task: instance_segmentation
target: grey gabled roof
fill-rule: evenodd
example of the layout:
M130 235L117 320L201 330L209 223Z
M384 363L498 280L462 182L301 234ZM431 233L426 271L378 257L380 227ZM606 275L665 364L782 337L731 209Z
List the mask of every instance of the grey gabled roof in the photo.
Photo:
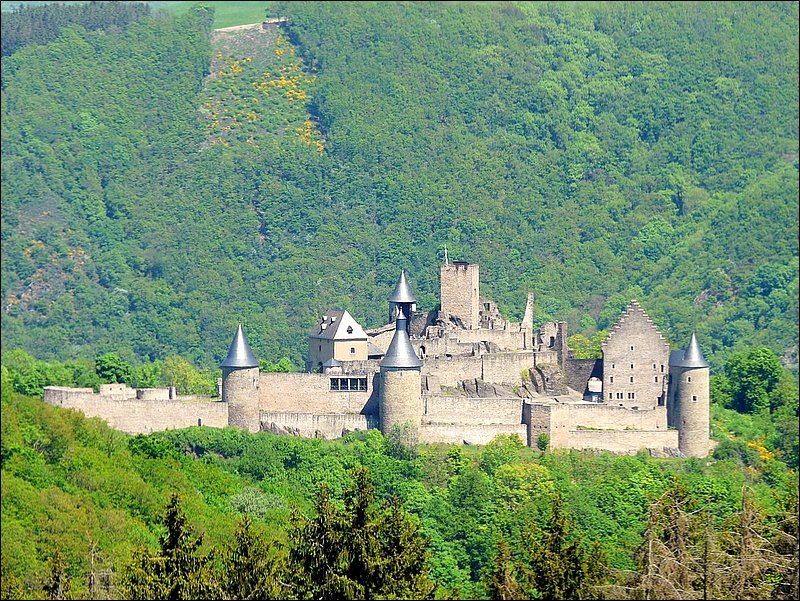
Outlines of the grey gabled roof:
M705 360L694 333L693 333L688 347L684 352L678 351L671 353L670 360L670 365L673 366L687 368L697 368L708 367L709 365Z
M258 367L259 365L248 343L243 331L241 324L239 324L235 335L231 343L226 359L222 362L221 367L247 368Z
M406 320L399 317L396 321L396 330L389 347L380 364L381 367L419 369L423 364L416 354L410 341L406 328Z
M323 369L324 368L337 367L341 367L342 364L337 360L334 358L330 358L322 364Z
M371 342L368 341L367 350L368 358L380 358L384 356L384 351Z
M400 278L392 294L388 300L393 303L416 303L416 300L407 281L404 270L402 270L401 273Z

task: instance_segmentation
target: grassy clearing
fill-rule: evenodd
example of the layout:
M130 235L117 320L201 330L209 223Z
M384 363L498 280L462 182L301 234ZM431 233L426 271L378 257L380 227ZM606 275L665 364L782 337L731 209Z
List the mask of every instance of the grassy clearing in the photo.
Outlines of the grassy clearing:
M214 28L220 28L259 22L265 19L267 9L271 6L272 2L266 1L208 1L202 3L214 8L215 12ZM147 3L155 10L165 10L174 14L184 14L196 2L178 1L152 1Z
M220 28L263 21L272 2L269 1L207 1L202 3L214 8L215 12L214 28ZM200 2L182 1L149 1L148 3L154 11L163 10L179 15L187 12L192 5ZM30 1L4 0L0 3L3 11L11 11L22 5L27 6L33 6L52 3L44 1ZM59 1L63 4L77 4L81 2Z

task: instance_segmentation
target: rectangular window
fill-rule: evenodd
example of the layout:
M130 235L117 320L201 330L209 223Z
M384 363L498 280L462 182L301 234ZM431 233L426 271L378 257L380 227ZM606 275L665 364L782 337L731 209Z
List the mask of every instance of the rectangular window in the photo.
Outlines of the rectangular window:
M611 365L612 370L613 369L615 368L615 364L613 362Z
M631 352L632 351L634 350L634 346L632 344L630 347Z
M658 367L657 366L656 364L653 364L653 368L654 370Z
M630 364L630 368L633 369L634 369L634 364Z
M350 381L350 390L355 391L355 390L359 390L359 383L358 378L351 378Z
M612 400L613 398L613 393L609 392L609 400Z
M360 378L359 381L359 390L362 391L367 391L367 378Z
M656 382L660 381L658 380L658 376L655 376L654 378L654 382L658 383Z
M339 382L339 378L331 378L330 383L330 390L333 391L337 391L340 389Z
M614 377L612 376L610 376L610 383L613 383L614 381Z
M697 396L693 395L692 397L692 401L696 402L697 400Z
M660 370L663 374L664 370L664 367L663 363L660 367Z
M353 354L355 354L356 350L355 347L351 347L350 349L350 353Z
M692 380L691 376L687 376L686 382L687 380L687 382L691 382Z
M633 383L634 382L634 378L632 375L630 378L630 383Z

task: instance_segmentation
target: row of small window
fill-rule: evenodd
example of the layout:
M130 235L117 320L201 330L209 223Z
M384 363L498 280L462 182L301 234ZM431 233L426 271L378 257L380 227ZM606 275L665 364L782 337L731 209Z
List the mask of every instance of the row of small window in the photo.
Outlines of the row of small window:
M609 381L609 383L614 383L614 376L610 376ZM634 377L632 376L630 377L629 378L629 382L632 383L634 382ZM658 376L654 376L654 382L659 382L659 378ZM687 381L691 381L690 377Z
M335 377L330 379L330 391L367 391L367 378L363 377L359 378Z
M622 393L624 392L618 392L614 393L610 392L608 395L608 400L615 400L613 399L621 400L625 398L624 394L627 394L627 400L635 400L635 392ZM696 402L699 398L695 395L692 395L692 401Z
M660 365L660 370L663 374L664 371L664 364ZM658 368L657 364L652 364L654 370L658 369ZM615 369L615 365L613 362L611 365L611 369ZM634 364L628 364L630 365L630 369L634 369ZM634 347L631 347L632 351Z

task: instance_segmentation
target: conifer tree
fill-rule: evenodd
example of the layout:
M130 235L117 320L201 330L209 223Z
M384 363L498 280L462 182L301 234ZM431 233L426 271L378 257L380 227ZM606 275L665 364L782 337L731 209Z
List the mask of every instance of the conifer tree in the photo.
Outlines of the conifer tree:
M49 561L50 577L48 581L44 585L43 589L48 599L55 600L65 600L70 588L70 579L67 573L67 565L60 551L56 548Z
M581 539L574 534L571 521L565 512L561 496L557 494L553 498L551 513L547 526L541 530L533 526L526 531L525 538L528 545L529 565L526 570L526 586L529 595L538 594L540 598L547 600L579 600L600 598L597 587L604 581L608 563L597 545L588 553L584 548Z
M322 487L315 501L315 516L312 520L293 515L293 532L289 535L293 544L289 554L289 558L295 593L302 598L329 599L417 599L430 597L436 587L429 577L428 556L418 526L413 522L397 501L387 503L377 511L374 506L374 490L367 468L356 468L353 472L354 483L345 493L345 507L340 511L333 502L328 487Z
M485 573L484 580L485 588L490 599L503 601L515 599L522 599L526 598L525 594L518 582L515 574L517 567L513 559L511 549L507 541L501 537L496 543L496 553L492 564Z
M271 549L261 534L256 531L249 516L244 516L237 527L235 544L230 546L223 552L221 586L225 598L239 600L262 599L285 599L286 593L282 586L280 578L280 566L278 560L271 555Z
M167 532L160 537L160 552L154 555L144 549L136 549L132 562L123 573L123 590L131 599L205 599L215 597L218 588L212 569L212 558L210 554L201 554L202 536L196 538L191 534L177 494L173 494L166 508L164 522Z

